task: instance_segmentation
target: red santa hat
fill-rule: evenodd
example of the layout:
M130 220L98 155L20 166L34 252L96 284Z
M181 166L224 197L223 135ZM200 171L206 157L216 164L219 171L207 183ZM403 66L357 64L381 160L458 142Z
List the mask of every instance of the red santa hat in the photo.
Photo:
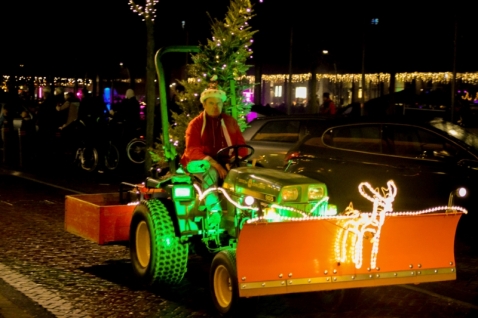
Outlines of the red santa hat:
M217 98L221 99L222 102L225 102L227 98L226 94L223 90L219 89L218 90L217 77L215 74L211 79L209 86L209 87L202 92L200 98L200 102L203 103L208 98L214 97Z

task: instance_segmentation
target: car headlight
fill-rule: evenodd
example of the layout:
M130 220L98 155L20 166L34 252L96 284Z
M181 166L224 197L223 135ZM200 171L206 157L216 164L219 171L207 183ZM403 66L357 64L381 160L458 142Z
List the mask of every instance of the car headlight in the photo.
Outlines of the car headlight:
M308 190L308 200L319 200L323 198L325 194L325 191L323 187L318 185L314 185L316 186L310 186Z
M298 199L299 195L299 189L296 187L291 187L289 188L285 187L284 189L283 187L281 198L282 196L282 201L293 201Z

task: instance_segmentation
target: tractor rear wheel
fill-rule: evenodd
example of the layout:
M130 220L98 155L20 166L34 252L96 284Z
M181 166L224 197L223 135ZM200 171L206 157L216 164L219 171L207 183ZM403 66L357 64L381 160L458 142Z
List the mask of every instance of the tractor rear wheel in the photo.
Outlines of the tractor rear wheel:
M237 311L239 299L239 295L236 264L236 257L235 250L224 250L215 255L212 263L209 276L210 282L210 288L213 301L215 307L221 315L227 315Z
M153 199L146 201L142 201L134 210L130 228L130 252L134 273L145 285L157 285L170 286L179 284L187 270L188 252L188 245L180 243L179 239L175 233L174 226L168 211L164 204L160 200Z

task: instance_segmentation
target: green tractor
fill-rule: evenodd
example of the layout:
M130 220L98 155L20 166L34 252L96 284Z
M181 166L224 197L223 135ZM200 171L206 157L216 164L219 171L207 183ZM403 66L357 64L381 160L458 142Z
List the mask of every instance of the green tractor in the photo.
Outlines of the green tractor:
M131 258L135 274L146 284L173 285L180 283L187 270L188 255L190 251L215 255L212 269L211 284L216 305L221 312L227 312L233 303L233 298L224 299L224 293L229 290L230 280L237 275L235 271L235 253L242 228L248 222L265 222L276 219L299 218L304 216L302 211L308 211L307 216L323 216L336 213L335 206L328 204L326 185L310 178L299 175L294 175L271 169L247 166L247 156L238 161L232 160L231 168L221 187L214 187L203 191L199 180L196 176L208 171L210 166L208 160L192 161L187 168L187 173L178 168L174 174L168 174L159 179L148 178L145 183L145 193L134 210L130 227ZM222 212L208 212L204 199L210 191L215 191L220 199ZM239 148L246 147L253 152L250 146L240 145L222 149L227 152L232 148L236 153Z
M238 310L239 299L267 295L307 292L319 292L327 309L332 310L345 303L351 304L349 297L356 296L359 287L366 287L456 279L453 245L456 226L463 210L447 207L407 214L396 214L390 206L396 193L393 182L388 185L388 192L385 196L366 185L359 185L364 192L369 191L371 195L364 194L373 204L374 212L360 213L352 209L338 216L336 206L328 203L327 188L324 183L304 176L252 166L246 161L254 152L247 144L224 148L220 152L233 152L234 156L228 164L231 168L220 186L204 189L198 176L209 170L209 161L193 161L186 167L176 169L174 161L169 161L169 172L160 178L148 178L138 189L140 194L132 215L129 234L131 258L135 275L146 285L174 286L180 283L188 268L189 253L207 254L212 257L209 279L212 298L216 309L224 315ZM158 51L156 58L160 87L163 136L168 136L166 93L161 57L165 52L190 52L196 49L189 47L177 47ZM209 212L204 199L212 190L219 196L222 211ZM242 147L247 148L249 155L241 160L237 154ZM166 148L170 147L167 138L163 138ZM407 226L407 236L403 236L403 227Z

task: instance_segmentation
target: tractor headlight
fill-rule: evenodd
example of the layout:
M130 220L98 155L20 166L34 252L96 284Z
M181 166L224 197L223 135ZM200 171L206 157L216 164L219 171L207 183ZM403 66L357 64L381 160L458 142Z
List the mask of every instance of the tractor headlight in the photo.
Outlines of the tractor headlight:
M244 200L244 203L249 206L253 204L255 201L254 197L250 196L246 196Z
M191 185L174 185L172 190L172 194L173 200L180 201L189 201L193 200L195 195L193 186Z
M325 192L323 187L318 185L313 185L309 187L308 192L308 200L319 200L323 198L325 194Z
M294 201L298 199L299 195L299 189L295 187L291 187L289 188L285 187L282 191L282 201Z

